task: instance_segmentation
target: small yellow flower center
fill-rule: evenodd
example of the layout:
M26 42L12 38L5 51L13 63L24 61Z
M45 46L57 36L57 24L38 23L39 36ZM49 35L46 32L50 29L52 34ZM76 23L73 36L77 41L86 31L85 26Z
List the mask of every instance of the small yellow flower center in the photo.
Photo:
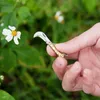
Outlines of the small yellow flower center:
M12 35L15 36L17 35L17 31L15 29L13 32L12 30Z
M55 16L55 19L58 20L59 18L59 16Z

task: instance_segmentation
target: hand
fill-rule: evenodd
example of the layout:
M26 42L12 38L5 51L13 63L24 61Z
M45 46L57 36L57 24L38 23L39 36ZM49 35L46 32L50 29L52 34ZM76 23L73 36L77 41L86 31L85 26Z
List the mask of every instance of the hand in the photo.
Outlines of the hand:
M56 48L61 52L68 54L68 59L75 59L77 60L74 64L68 65L68 62L64 58L58 57L56 59L53 63L53 68L56 74L61 81L62 79L62 86L65 91L78 91L82 90L86 93L88 93L96 96L100 96L100 23L98 23L91 28L85 32L80 35L69 41L64 43L56 44ZM47 51L50 56L55 56L56 58L56 55L52 49L48 46L47 47Z

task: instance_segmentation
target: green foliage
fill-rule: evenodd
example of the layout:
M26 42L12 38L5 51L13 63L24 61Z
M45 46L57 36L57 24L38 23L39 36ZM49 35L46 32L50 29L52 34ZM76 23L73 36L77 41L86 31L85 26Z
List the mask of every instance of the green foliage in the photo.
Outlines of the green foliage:
M0 100L15 100L11 95L6 92L2 90L0 90Z
M100 13L99 15L100 9L100 4L99 0L45 0L0 0L0 24L4 22L4 26L0 26L0 74L3 74L5 77L5 79L1 86L1 89L3 89L8 92L8 93L7 93L0 89L0 100L15 100L8 94L9 92L16 100L23 100L21 99L28 100L95 100L99 100L99 98L93 96L87 95L83 92L73 93L66 92L62 90L61 83L54 74L54 73L51 67L53 59L47 55L45 48L46 48L46 44L40 39L39 38L33 39L33 36L36 31L41 31L45 32L50 39L55 43L62 42L64 42L80 34L89 28L96 23L100 21ZM5 39L6 38L2 35L2 31L4 28L8 28L8 25L13 25L18 29L16 30L21 31L21 38L19 41L19 45L15 45L13 41L12 39L12 41L8 43ZM64 18L64 23L62 24L57 22L54 18L55 13L60 10L61 11L62 11ZM6 97L3 99L4 95Z
M24 6L22 7L20 7L18 11L18 14L22 21L23 20L27 18L27 17L31 15L28 7Z
M34 48L27 46L28 47L16 48L15 49L16 53L18 58L17 58L21 64L22 62L24 66L29 66L42 65L43 67L42 63L42 59L41 61L42 57L40 57L40 53Z
M87 11L91 13L92 12L96 10L97 0L83 0L83 3L87 10Z
M16 65L16 55L9 49L3 49L1 50L0 51L0 58L1 56L0 63L0 71L8 72L10 69L16 67L17 63ZM9 57L9 58L8 59L8 57Z

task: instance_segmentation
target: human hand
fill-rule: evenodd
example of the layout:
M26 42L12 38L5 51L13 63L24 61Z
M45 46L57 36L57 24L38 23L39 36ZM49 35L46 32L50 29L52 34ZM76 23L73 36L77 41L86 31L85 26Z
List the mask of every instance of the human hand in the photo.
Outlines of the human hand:
M68 65L68 61L61 57L57 57L55 61L53 63L53 67L54 71L60 80L62 80L62 86L65 91L78 91L82 90L86 93L88 93L96 96L100 96L100 23L97 23L91 28L85 32L80 35L69 41L64 43L56 44L56 48L61 52L68 54L68 59L75 59L77 60L74 64ZM55 56L56 58L56 55L52 49L48 46L47 47L47 51L50 56Z

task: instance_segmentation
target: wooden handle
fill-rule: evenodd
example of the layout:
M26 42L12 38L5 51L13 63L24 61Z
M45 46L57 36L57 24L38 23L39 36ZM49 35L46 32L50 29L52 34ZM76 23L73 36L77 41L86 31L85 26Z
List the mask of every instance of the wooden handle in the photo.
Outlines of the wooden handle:
M62 53L57 50L54 44L50 42L49 44L48 44L57 55L64 58L67 58L68 55Z

